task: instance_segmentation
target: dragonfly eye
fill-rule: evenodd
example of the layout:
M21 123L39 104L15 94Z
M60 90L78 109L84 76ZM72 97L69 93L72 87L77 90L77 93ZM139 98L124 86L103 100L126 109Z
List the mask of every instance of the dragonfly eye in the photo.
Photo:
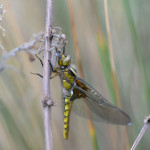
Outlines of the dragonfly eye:
M62 61L62 65L67 67L68 66L71 64L71 60L70 56L63 56Z
M71 62L71 57L67 55L64 60L64 62Z

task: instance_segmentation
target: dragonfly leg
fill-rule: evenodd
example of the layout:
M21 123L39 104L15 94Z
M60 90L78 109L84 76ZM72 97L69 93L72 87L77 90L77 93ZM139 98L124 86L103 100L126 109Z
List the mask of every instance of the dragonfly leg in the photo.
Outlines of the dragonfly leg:
M50 79L52 79L56 77L59 73L56 73L56 74L50 77Z
M41 59L35 54L35 55L37 58L41 63L42 67L43 67L43 63Z
M53 73L57 73L58 71L57 67L55 70L51 63L49 59L49 64L51 68Z
M55 73L55 75L51 76L50 75L50 79L52 79L56 77L59 73L59 71L58 73L59 68L54 69L49 59L49 63L53 73ZM43 68L43 63L41 59L35 54L35 55L40 62ZM32 73L31 71L31 74L37 75L42 78L44 77L40 74L38 73Z
M63 48L63 54L65 54L65 45Z
M44 77L40 74L38 73L34 73L30 72L32 73L30 74L37 75L42 78ZM51 79L55 78L58 74L58 73L54 75L49 78Z
M38 73L34 73L30 72L32 73L30 74L37 75L42 78L44 77L40 74Z

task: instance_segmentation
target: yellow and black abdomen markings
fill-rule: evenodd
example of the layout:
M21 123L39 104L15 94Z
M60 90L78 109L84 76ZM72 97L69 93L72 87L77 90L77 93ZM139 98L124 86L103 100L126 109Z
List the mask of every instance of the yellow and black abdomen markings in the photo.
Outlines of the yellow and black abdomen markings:
M71 97L71 94L69 94L69 95L65 97L64 102L65 100L64 105L64 139L68 139L69 127L70 111L71 113L72 103L74 101L70 101Z
M65 70L63 74L63 86L65 89L69 94L65 95L64 98L64 139L68 139L69 129L69 122L71 110L73 101L69 100L71 99L71 89L75 80L74 74L73 76L72 74L69 70L68 68L66 69Z

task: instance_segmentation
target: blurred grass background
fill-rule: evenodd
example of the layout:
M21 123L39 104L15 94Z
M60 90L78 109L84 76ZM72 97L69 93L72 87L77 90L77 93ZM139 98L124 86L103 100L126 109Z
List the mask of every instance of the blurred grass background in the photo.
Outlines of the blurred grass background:
M91 139L88 127L88 121L72 113L71 120L69 140L65 141L63 138L63 121L62 112L60 108L61 104L61 89L58 78L52 80L51 85L51 91L53 99L57 101L57 106L53 108L52 117L53 125L52 123L55 150L91 150L95 149L104 150L127 150L130 148L142 127L144 117L150 113L150 68L150 47L150 32L149 28L150 2L146 0L141 1L137 0L128 1L130 0L108 0L108 7L112 45L116 70L116 76L118 85L121 107L125 112L129 114L132 120L132 126L128 127L121 127L109 124L99 123L95 123L96 139L99 147L95 147ZM42 93L42 79L31 75L30 72L42 72L42 67L38 61L30 62L27 54L22 52L7 62L18 68L19 74L11 70L6 70L0 73L0 149L5 150L39 150L44 149L44 139L42 113L42 106L40 100ZM108 39L106 30L104 8L104 0L72 0L73 12L77 37L80 53L84 77L86 81L98 90L103 96L116 105L117 105L115 91L114 87L110 62L110 55L108 47ZM23 43L28 41L33 33L37 33L45 30L45 15L46 1L36 0L2 0L1 2L7 11L2 25L6 30L6 36L0 38L1 43L7 51ZM54 9L53 26L58 26L62 28L68 39L67 50L67 54L71 55L73 64L77 64L73 40L68 4L68 0L54 0ZM136 150L149 150L150 145L149 140L150 131L148 130Z

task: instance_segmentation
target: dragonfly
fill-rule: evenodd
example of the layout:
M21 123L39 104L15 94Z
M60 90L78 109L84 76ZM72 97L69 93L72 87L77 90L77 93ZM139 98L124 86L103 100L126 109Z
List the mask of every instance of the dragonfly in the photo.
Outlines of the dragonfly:
M55 73L54 77L59 74L61 81L64 105L64 139L68 139L69 131L69 123L71 111L75 112L81 116L88 118L90 115L90 119L94 120L95 121L100 121L107 122L120 125L129 125L131 124L131 120L129 116L123 111L119 108L109 103L109 101L107 100L98 92L90 85L85 81L78 77L76 69L71 64L71 57L68 55L64 55L64 49L62 54L58 51L56 49L56 51L58 58L58 67L55 69L52 68L53 73ZM88 107L88 113L87 111L86 107Z
M50 63L51 69L54 74L53 76L51 75L50 79L52 79L58 75L59 75L61 81L62 89L63 100L64 120L64 139L68 140L69 131L69 127L70 115L72 111L79 115L83 117L88 118L90 117L91 120L96 121L106 122L121 125L131 125L131 120L129 116L123 111L119 108L113 105L107 100L98 92L90 85L85 81L78 77L76 69L72 64L71 66L71 58L69 55L65 55L65 49L61 50L63 51L58 51L56 48L56 50L58 65L57 67L53 67L53 66L50 61ZM36 55L36 56L40 61L43 67L43 65L42 60ZM43 76L37 73L31 73L41 77ZM88 109L84 109L87 108L88 106Z

